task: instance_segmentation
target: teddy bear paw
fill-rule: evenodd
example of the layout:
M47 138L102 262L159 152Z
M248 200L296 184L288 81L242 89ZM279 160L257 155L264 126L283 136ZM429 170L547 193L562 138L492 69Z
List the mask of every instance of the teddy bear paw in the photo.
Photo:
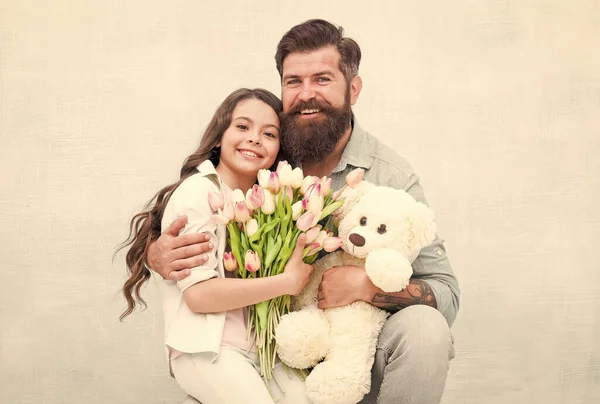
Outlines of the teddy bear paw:
M357 404L370 390L371 379L370 374L370 369L359 369L348 364L338 363L334 361L326 361L317 365L312 371L305 381L306 390L308 398L315 404Z
M277 352L280 359L286 364L294 368L303 369L315 366L319 361L323 359L329 350L330 342L329 333L330 331L329 324L322 311L312 307L296 312L290 313L282 317L275 331L275 338L277 345Z

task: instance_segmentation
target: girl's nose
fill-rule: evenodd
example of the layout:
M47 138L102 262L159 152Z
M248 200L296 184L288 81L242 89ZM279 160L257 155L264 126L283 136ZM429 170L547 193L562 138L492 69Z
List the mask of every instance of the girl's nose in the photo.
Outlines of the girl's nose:
M256 145L260 145L260 136L254 133L250 134L248 139L248 143Z

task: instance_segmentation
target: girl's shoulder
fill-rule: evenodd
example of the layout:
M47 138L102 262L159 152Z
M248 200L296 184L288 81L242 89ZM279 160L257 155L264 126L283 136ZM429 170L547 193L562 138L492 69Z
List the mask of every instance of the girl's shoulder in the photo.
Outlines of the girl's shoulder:
M212 175L207 175L200 173L195 173L184 180L173 193L172 198L177 198L177 195L182 196L184 195L191 196L195 195L200 196L206 195L210 192L220 192L219 182L218 177L211 179Z

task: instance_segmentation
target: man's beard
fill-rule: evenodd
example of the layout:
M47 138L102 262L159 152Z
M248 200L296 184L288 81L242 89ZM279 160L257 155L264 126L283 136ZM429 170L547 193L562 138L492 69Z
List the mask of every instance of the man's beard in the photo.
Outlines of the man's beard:
M300 102L288 111L282 113L280 118L281 124L281 148L283 156L297 163L313 163L322 162L335 151L336 146L350 125L352 113L350 103L349 92L347 89L344 104L341 108L335 108L326 102L313 99L307 102ZM307 119L302 119L300 111L306 109L319 109L324 116Z

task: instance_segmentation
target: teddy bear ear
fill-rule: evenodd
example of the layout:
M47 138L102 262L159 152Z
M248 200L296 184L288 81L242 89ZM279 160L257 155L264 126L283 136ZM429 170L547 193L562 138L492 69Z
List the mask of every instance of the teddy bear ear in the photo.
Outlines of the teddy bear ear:
M424 247L432 243L436 237L437 228L433 211L426 205L419 201L414 207L413 211L409 216L410 227L412 235L411 240L411 249L417 253Z
M359 184L352 188L350 187L345 187L342 194L338 197L344 199L344 204L334 212L336 227L339 223L358 201L370 190L376 186L371 183L367 182L363 180Z

